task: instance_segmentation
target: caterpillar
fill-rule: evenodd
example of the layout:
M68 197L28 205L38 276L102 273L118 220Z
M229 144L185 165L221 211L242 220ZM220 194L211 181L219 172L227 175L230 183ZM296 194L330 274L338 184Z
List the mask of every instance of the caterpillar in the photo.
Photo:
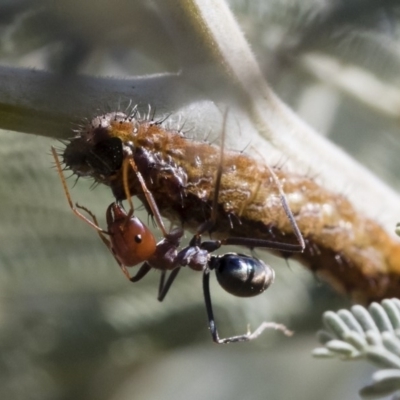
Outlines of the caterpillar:
M275 167L271 167L245 153L224 150L223 165L220 166L220 150L218 146L190 139L178 130L170 129L148 117L140 117L135 109L132 113L112 112L95 117L70 140L62 154L64 166L79 176L86 176L110 187L118 202L126 198L122 176L122 166L125 157L130 154L153 196L162 216L194 233L202 223L210 218L218 167L223 169L218 190L218 206L213 234L214 238L241 237L297 244L298 239L284 209L272 174L278 178L305 243L305 250L292 256L323 279L327 281L338 291L349 295L356 301L364 303L388 297L397 297L400 292L400 243L373 220L358 212L345 196L330 191L320 186L311 178ZM132 170L128 177L130 194L137 196L146 204L142 189ZM282 256L288 257L288 252L277 252Z

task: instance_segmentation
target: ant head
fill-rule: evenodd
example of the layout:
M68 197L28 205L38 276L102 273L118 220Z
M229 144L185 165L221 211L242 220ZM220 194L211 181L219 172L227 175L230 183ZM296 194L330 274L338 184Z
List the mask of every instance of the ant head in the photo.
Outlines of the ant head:
M136 265L145 261L155 253L156 249L156 241L152 233L147 226L142 223L136 216L129 216L122 207L122 206L116 203L112 203L107 210L107 224L113 251L116 257L123 265L132 266Z

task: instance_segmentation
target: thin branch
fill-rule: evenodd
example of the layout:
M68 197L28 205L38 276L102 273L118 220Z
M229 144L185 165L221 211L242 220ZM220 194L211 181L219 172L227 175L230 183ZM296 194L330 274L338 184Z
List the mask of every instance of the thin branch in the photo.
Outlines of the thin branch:
M4 129L37 134L61 139L72 136L72 122L78 122L102 112L115 109L119 103L122 109L129 101L146 107L150 103L161 113L177 109L190 102L202 97L201 93L187 86L178 74L162 74L128 79L100 78L85 76L71 76L59 75L43 71L5 67L0 67L0 127Z

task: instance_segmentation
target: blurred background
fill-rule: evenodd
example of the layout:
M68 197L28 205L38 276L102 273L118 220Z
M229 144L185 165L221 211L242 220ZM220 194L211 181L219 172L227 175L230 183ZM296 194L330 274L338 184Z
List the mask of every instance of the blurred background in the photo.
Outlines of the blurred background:
M372 368L364 363L343 363L338 360L313 360L310 353L318 344L315 336L324 310L350 306L348 302L293 261L285 262L265 253L258 252L276 271L276 282L265 294L253 299L237 299L224 293L213 280L212 292L218 326L222 337L243 333L249 323L254 330L263 320L282 322L296 333L290 338L269 330L253 343L222 346L214 345L208 332L201 285L201 275L190 270L182 272L163 303L156 301L158 275L155 271L138 284L128 284L112 257L93 231L73 215L68 206L50 155L50 145L62 146L52 139L16 132L0 131L0 397L6 399L84 399L113 400L161 398L168 399L354 399L359 389L369 381ZM278 95L306 121L373 171L394 189L398 189L400 92L399 78L400 56L399 26L400 10L397 1L283 0L229 0L229 4L254 52L267 81ZM66 76L77 74L124 78L130 76L181 71L180 55L163 15L170 2L116 0L55 2L19 0L0 0L0 66L34 68L57 72ZM91 188L91 182L82 179L74 186L74 178L68 180L74 200L90 208L99 218L103 227L106 207L113 199L107 187ZM376 209L376 219L384 210Z

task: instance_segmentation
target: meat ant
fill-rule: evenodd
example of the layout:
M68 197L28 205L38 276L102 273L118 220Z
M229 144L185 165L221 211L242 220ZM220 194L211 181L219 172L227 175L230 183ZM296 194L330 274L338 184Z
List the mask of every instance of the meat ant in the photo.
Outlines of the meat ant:
M52 146L52 151L60 178L71 210L95 230L114 257L127 279L132 282L140 281L152 268L161 270L161 275L157 299L163 301L181 268L187 266L194 270L203 272L203 291L208 319L209 328L214 342L220 344L253 340L266 329L278 329L288 335L292 334L284 326L273 322L264 322L253 332L221 339L218 334L213 311L209 283L210 271L215 270L217 280L221 287L229 293L239 297L252 297L264 292L273 282L275 274L272 268L257 258L237 253L228 253L221 255L211 255L214 251L225 245L239 245L251 248L260 247L286 252L302 252L306 245L288 205L280 183L274 172L270 171L279 191L282 203L299 243L291 244L251 238L231 237L221 240L202 241L201 237L204 232L211 232L216 223L217 215L218 193L223 170L223 159L224 133L221 146L220 162L216 177L216 182L210 219L201 225L190 241L187 247L180 249L180 243L184 233L180 227L167 232L155 201L134 161L132 148L125 146L123 161L123 182L125 194L129 205L129 212L125 211L120 202L111 203L106 211L107 231L99 226L96 216L87 208L73 203L65 179L56 150ZM163 239L157 243L149 228L134 216L134 208L130 193L128 179L128 166L133 169L141 186L151 212L163 234ZM127 268L143 263L136 275L131 277ZM84 210L92 219L88 218L78 210ZM167 278L167 270L171 271Z

